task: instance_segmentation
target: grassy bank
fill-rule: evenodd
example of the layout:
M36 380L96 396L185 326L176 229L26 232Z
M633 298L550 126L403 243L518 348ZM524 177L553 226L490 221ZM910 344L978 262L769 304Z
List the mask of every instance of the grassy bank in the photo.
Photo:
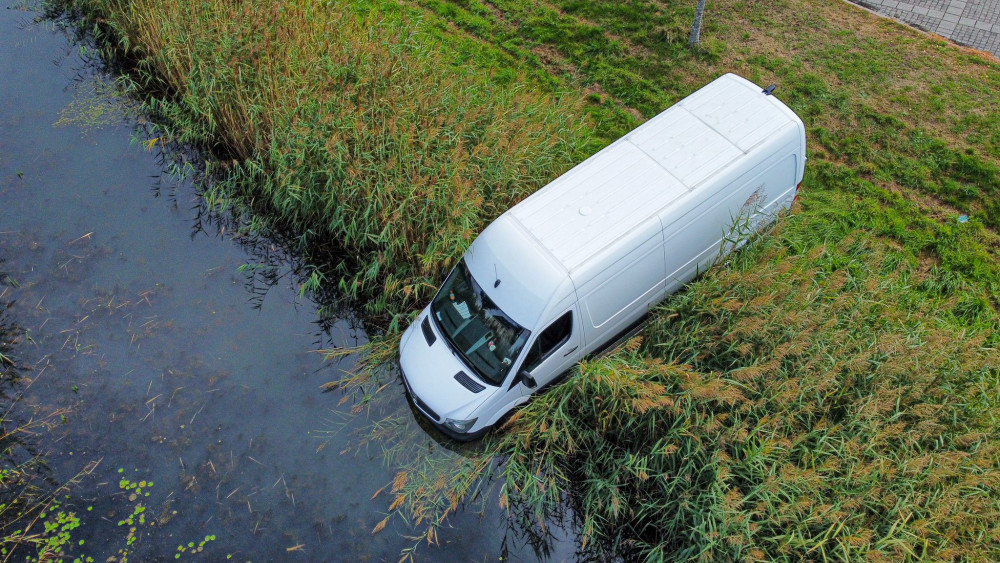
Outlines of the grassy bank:
M908 244L915 254L932 253L961 276L987 283L996 278L995 253L989 244L952 251L937 226L922 220L963 212L992 229L1000 219L995 195L1000 183L1000 121L998 64L845 5L792 0L770 3L728 1L710 5L703 48L693 53L684 42L690 7L631 2L434 1L329 3L306 1L270 4L207 2L194 7L178 2L76 0L67 9L84 14L104 45L133 65L129 85L161 119L162 136L150 141L189 143L214 151L212 166L229 171L205 196L223 208L235 201L252 204L250 227L272 226L298 235L304 243L337 248L345 262L325 271L323 282L366 299L371 312L394 315L427 301L441 271L448 268L483 224L566 168L724 71L734 71L760 83L777 83L779 96L806 120L811 162L808 186L814 193L844 185L865 193L850 203L871 207L858 224ZM807 210L819 203L831 214L825 194L802 198ZM919 212L898 216L912 202ZM880 220L882 206L893 221Z
M996 99L1000 66L989 59L840 4L727 2L709 4L707 44L694 53L683 45L692 7L632 2L425 2L414 5L583 89L598 136L612 137L724 71L779 85L779 96L807 122L810 156L801 204L776 233L663 307L641 341L616 356L584 365L575 377L535 401L489 441L480 459L503 458L501 504L542 537L555 508L567 499L580 519L581 542L594 553L617 553L648 560L897 560L911 558L991 560L1000 557L1000 531L996 526L1000 456L989 440L996 435L1000 380L996 353L998 272L995 195L1000 183L1000 108ZM455 509L446 499L470 495L469 466L486 472L486 464L418 461L403 461L393 506L413 521Z
M248 224L283 227L301 235L305 245L333 241L347 259L322 275L345 293L368 299L370 310L398 319L427 300L439 271L454 261L483 224L572 163L725 71L737 72L775 91L806 122L810 159L796 212L767 237L666 304L642 339L615 356L583 365L576 376L534 401L474 454L452 465L430 467L426 458L400 456L389 509L425 526L428 541L461 499L482 491L475 479L501 458L502 502L529 526L545 527L546 516L565 499L575 508L587 549L651 559L1000 559L1000 455L990 439L997 434L998 344L1000 129L1000 63L843 4L814 0L710 1L700 50L685 46L693 5L644 1L408 0L401 2L200 3L82 0L74 3L109 47L133 60L132 86L164 120L164 138L209 147L231 174L206 194L219 206L241 200L254 213Z

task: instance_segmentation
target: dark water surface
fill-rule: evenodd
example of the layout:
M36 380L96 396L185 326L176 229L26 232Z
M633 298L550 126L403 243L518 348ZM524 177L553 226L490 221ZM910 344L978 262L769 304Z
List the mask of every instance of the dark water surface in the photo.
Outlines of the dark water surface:
M341 455L352 427L364 421L347 416L352 403L339 406L339 393L321 393L318 387L351 366L351 359L325 363L315 349L363 343L365 335L343 319L321 328L314 304L299 297L294 276L285 276L257 300L239 266L259 260L216 226L196 230L199 201L194 190L183 186L153 189L165 174L154 153L129 138L139 130L111 95L110 79L79 57L79 49L48 24L32 24L35 14L3 6L0 10L0 255L4 298L18 300L9 312L29 334L16 350L24 368L22 416L69 407L66 423L37 438L55 482L65 482L96 460L97 469L71 489L72 507L84 520L73 539L86 541L77 551L103 562L124 548L129 527L117 525L140 503L147 508L147 523L138 526L131 561L175 560L177 547L215 535L200 554L183 553L180 560L225 560L397 560L411 530L395 519L380 535L369 533L384 516L388 500L369 497L393 478L378 447ZM485 515L463 512L440 534L441 548L420 547L416 559L460 561L537 558L506 525L504 514L490 501ZM119 487L122 479L147 482L141 497ZM435 448L434 440L419 433L417 448ZM573 547L564 544L553 558L562 559ZM346 419L346 429L330 433Z

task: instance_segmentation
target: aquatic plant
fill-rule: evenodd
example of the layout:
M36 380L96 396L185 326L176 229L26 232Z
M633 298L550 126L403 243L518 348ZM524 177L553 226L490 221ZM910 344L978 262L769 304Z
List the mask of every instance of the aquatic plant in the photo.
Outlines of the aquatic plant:
M6 281L0 287L0 413L0 561L72 561L78 563L93 563L85 540L80 539L81 527L87 526L85 514L94 510L93 503L84 509L74 495L81 483L95 475L103 459L88 461L77 474L61 483L54 480L47 469L44 453L37 450L37 435L51 432L69 421L70 409L61 408L23 420L18 418L17 404L24 395L26 383L20 380L25 373L30 374L30 364L19 357L19 343L32 341L27 331L11 319L10 312L15 305L17 282L0 270L0 280ZM122 536L110 538L122 542L114 558L123 563L131 558L145 527L154 525L154 520L147 517L147 501L154 483L150 480L131 480L125 474L124 468L119 468L118 499L129 512L116 524L124 530ZM214 535L194 547L180 551L193 555L201 553L207 543L215 539ZM72 353L80 353L87 347L77 347ZM110 301L101 300L102 306L110 306Z
M21 394L15 386L21 369L16 354L17 344L27 338L25 331L9 318L8 310L14 303L5 299L9 296L8 290L17 285L8 274L0 272L0 279L6 280L0 291L0 383L3 387L0 405L0 560L6 561L15 556L36 561L57 560L70 555L82 542L73 541L73 531L81 525L77 513L66 505L64 498L73 486L96 468L96 463L89 464L75 476L62 485L49 483L44 472L44 460L33 450L32 437L38 433L48 431L63 422L68 409L56 409L42 416L26 420L17 420L12 414L14 405L20 400ZM94 561L83 556L76 561Z
M114 82L98 76L85 81L74 84L74 99L64 108L60 112L60 117L52 126L57 127L65 127L72 126L78 128L84 136L94 130L112 126L120 125L129 114L129 110L126 106L128 99L123 92L117 91Z
M17 424L9 419L9 408L0 420L0 448L0 535L0 559L7 561L16 556L31 561L63 560L83 545L83 540L75 541L72 534L80 525L80 519L76 512L67 506L65 501L71 488L96 468L96 463L89 464L79 473L62 485L55 486L47 482L40 470L43 462L39 456L31 455L24 459L23 437L59 423L67 411L57 410L43 418ZM82 556L72 559L79 562L93 562L93 558Z

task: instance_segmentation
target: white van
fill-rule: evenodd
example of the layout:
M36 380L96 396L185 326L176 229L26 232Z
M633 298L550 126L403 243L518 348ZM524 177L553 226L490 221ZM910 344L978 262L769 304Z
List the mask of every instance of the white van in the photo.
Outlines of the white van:
M581 163L500 216L478 236L427 307L401 337L400 358L403 380L417 408L447 435L463 441L479 437L505 414L586 356L599 352L639 325L651 307L705 270L754 230L791 206L803 176L806 146L804 125L797 115L767 91L740 77L729 73L717 79Z

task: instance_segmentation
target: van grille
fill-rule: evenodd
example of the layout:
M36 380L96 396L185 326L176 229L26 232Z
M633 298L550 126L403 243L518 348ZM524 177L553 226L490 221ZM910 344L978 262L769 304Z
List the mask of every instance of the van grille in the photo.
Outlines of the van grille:
M421 324L421 328L426 341L429 347L436 341L436 337L433 332L430 326L429 316L424 318L423 322Z
M464 371L460 371L453 377L456 380L466 388L474 393L478 393L484 390L486 387L471 379Z

